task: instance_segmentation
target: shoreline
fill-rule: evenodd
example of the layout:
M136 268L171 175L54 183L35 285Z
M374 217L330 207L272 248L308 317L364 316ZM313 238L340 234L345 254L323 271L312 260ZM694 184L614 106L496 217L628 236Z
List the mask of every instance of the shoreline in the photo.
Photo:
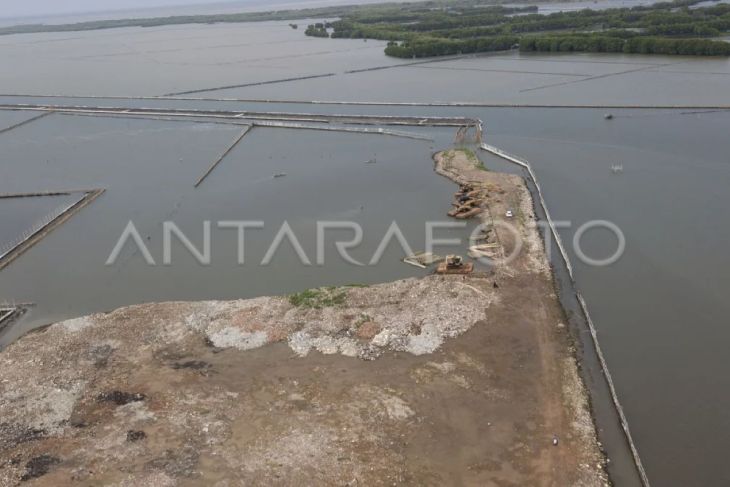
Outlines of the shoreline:
M560 303L568 319L577 346L576 357L579 364L583 383L590 391L589 395L592 414L596 426L601 433L602 447L606 456L612 460L607 466L611 479L624 485L634 485L648 487L650 483L631 433L628 422L621 404L599 342L596 329L589 312L587 303L578 288L573 273L573 268L560 236L553 223L536 176L529 162L493 146L482 143L480 149L521 167L533 198L533 208L542 212L541 219L548 222L552 236L551 243L553 252L560 255L558 267L551 262L553 278ZM534 201L539 201L540 205L536 205Z
M22 337L0 354L0 457L14 459L0 474L0 485L33 473L41 486L69 481L183 485L198 479L279 483L296 482L385 484L395 482L422 484L458 479L465 483L514 482L523 484L608 485L604 464L564 318L537 230L522 224L527 244L514 264L484 277L432 276L364 287L322 288L287 297L267 297L228 302L164 303L135 306L60 323ZM513 205L522 223L534 218L530 194L521 177L483 171L456 153L448 168L436 166L438 172L492 184L495 196L488 209L494 219L506 205Z

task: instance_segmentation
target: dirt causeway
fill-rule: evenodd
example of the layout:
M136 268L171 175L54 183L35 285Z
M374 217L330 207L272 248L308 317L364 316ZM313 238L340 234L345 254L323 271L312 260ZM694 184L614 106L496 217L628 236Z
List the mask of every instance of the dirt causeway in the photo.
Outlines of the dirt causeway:
M484 221L496 225L511 209L518 234L496 230L504 255L519 250L516 260L472 276L431 276L365 287L324 288L289 297L269 297L227 302L168 303L141 305L63 322L25 336L0 353L0 486L21 485L219 486L248 485L344 485L591 486L608 485L604 464L564 320L534 221L530 196L520 177L489 172L469 152L453 151L434 155L437 172L459 183L469 182L486 190Z

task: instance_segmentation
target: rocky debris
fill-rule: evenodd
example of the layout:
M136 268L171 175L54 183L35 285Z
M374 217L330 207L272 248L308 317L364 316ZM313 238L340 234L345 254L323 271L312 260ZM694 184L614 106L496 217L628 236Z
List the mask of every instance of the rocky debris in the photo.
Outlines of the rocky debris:
M484 316L484 309L499 297L495 292L484 293L479 300L474 300L475 292L459 282L436 277L429 277L421 280L413 279L367 287L329 288L311 290L286 298L269 297L228 303L212 302L191 304L189 314L180 317L187 327L202 334L212 347L223 349L253 350L274 342L285 341L296 354L304 356L314 350L327 354L336 354L371 359L389 349L417 354L431 353L439 348L447 338L458 336Z
M47 434L46 430L31 427L24 425L4 422L0 424L0 449L12 447L12 446L40 439L46 436Z
M0 373L0 378L11 376L24 379L16 383L7 380L4 384L0 379L0 417L3 421L0 426L0 445L16 442L31 441L40 437L51 436L63 430L65 423L70 417L75 404L84 386L84 382L78 380L76 373L62 381L42 380L28 382L28 377L33 377L34 372L32 368L22 370L22 364L28 364L28 360L24 359L20 362L10 361L14 369L11 374ZM4 362L3 367L7 366L8 362Z
M360 325L357 329L356 334L357 337L364 340L371 340L382 331L382 327L373 321L366 321Z
M167 435L154 434L154 445L169 445L146 461L135 475L163 475L167 478L196 476L197 447L221 443L232 434L229 416L242 414L236 394L180 387L181 381L208 381L231 372L214 364L228 352L242 353L279 342L300 358L316 352L373 360L395 351L416 355L435 353L447 340L460 336L485 317L485 310L500 299L489 287L477 293L472 285L466 285L458 278L431 276L366 287L325 288L294 297L269 297L227 302L171 303L141 305L63 322L30 334L0 353L0 452L22 451L27 460L48 452L37 451L46 440L62 437L94 437L87 447L76 447L67 461L73 464L75 458L114 463L136 456L135 450L124 451L122 445L149 445L150 426L169 420ZM364 422L362 414L389 421L408 421L416 411L395 394L371 387L352 392L346 416L336 408L323 408L306 395L289 403L300 411L319 411L338 417L342 424ZM306 433L299 427L287 441L307 445L318 435L324 443L343 434L323 424ZM342 482L349 482L358 468L347 448L330 446L333 455L352 458L335 462L343 471ZM371 436L382 427L367 421L361 432L369 431L371 449L386 436ZM361 433L340 441L363 442ZM80 480L93 474L80 471L74 474ZM265 476L263 464L256 467L256 475ZM64 459L70 451L53 450ZM145 380L130 379L144 374ZM278 475L288 475L285 467Z
M108 366L109 357L110 358L114 350L112 346L108 344L101 344L92 346L88 351L87 357L95 366L100 368Z
M49 486L70 483L138 486L209 482L257 485L374 485L443 483L456 474L468 484L486 485L496 480L529 486L549 472L561 479L580 479L557 485L603 485L604 477L594 431L574 362L547 350L548 363L557 365L558 375L544 367L531 333L521 335L534 300L522 301L519 320L488 280L433 276L422 279L332 291L346 294L340 305L315 308L296 306L287 297L228 302L171 303L137 306L86 318L84 329L55 325L21 339L0 354L0 455L0 486L13 485L25 477ZM234 341L212 349L213 335L230 328L229 338L258 332L267 335L267 350L241 350ZM521 297L535 279L516 284L505 278L499 292ZM556 459L542 450L559 431L562 468L555 468ZM548 280L536 295L550 303ZM525 422L541 425L524 429ZM555 333L567 331L550 325ZM459 337L472 328L470 337Z

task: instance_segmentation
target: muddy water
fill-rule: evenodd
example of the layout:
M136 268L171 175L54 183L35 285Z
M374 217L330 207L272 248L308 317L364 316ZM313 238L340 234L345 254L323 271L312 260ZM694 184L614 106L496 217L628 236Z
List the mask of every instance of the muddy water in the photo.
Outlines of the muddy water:
M450 145L454 133L446 130L422 130L434 143L365 136L254 130L196 192L191 185L239 131L234 127L52 116L0 136L0 192L92 187L108 187L105 195L0 274L0 299L40 303L5 341L27 329L54 320L141 301L172 299L231 298L292 291L313 285L376 282L420 273L398 262L401 253L391 248L375 270L329 263L324 267L298 265L288 246L265 272L236 264L236 242L232 230L212 234L213 266L203 267L174 247L175 266L161 266L161 221L174 219L197 246L202 241L202 220L252 218L275 222L260 232L251 232L246 251L252 263L260 260L283 218L289 219L313 261L311 220L354 218L369 230L365 234L379 236L391 217L406 221L404 233L416 241L423 233L423 220L442 217L454 186L431 173L430 150ZM628 241L625 256L612 267L594 268L574 260L577 281L588 302L635 438L653 485L727 485L730 481L724 450L730 442L730 403L727 353L727 300L730 236L722 213L730 204L730 164L726 143L730 114L705 110L612 110L614 120L604 120L605 109L595 110L340 106L197 101L5 98L2 103L51 103L189 107L310 112L472 116L485 120L488 141L532 161L554 218L580 223L603 218L617 223ZM145 95L334 72L334 77L215 91L200 95L244 98L421 101L457 101L552 104L727 104L728 60L631 56L491 56L354 74L346 70L397 64L381 55L381 48L372 43L307 40L305 44L285 24L250 27L200 26L63 35L22 36L0 39L0 60L22 59L17 71L0 73L0 93ZM102 266L127 221L134 220L158 265L149 268L139 254L125 248L118 266ZM613 251L613 236L597 231L586 234L583 247L590 256L601 257ZM494 159L484 158L489 168L515 169ZM367 257L375 247L370 241L357 257ZM611 173L614 163L625 167L622 174ZM575 227L563 231L568 244Z
M317 264L316 221L354 221L364 229L363 244L351 252L352 258L367 264L373 257L394 220L414 250L424 249L426 220L445 220L455 185L434 173L429 142L374 135L343 134L255 128L196 190L192 185L216 157L236 136L240 129L207 124L186 124L54 116L17 130L13 137L0 140L5 155L3 173L12 173L14 178L0 181L0 192L16 188L107 187L106 194L53 233L0 275L0 293L5 299L39 303L4 340L47 322L140 302L216 298L230 299L292 292L315 286L386 281L425 273L399 261L405 254L395 241L386 248L379 265L359 267L340 259L333 240L352 240L352 230L327 231L323 267ZM171 266L163 265L163 221L173 221L199 249L203 247L205 221L211 221L211 265L201 265L175 238ZM115 265L104 265L129 221L134 223L155 261L150 266L135 245L124 247ZM289 224L301 244L307 259L304 263L286 241L268 266L260 266L285 221ZM218 221L263 221L266 228L246 231L244 264L239 266L237 231L217 228ZM467 230L437 230L438 237L467 236ZM48 272L58 269L60 261L68 272ZM9 162L22 157L24 165Z
M532 160L554 217L579 223L596 218L616 222L627 237L627 249L622 259L609 267L597 268L580 263L571 244L577 279L587 298L606 355L650 477L658 485L724 485L730 478L725 459L712 446L730 442L730 399L723 391L729 390L727 353L723 344L729 336L725 324L730 310L724 293L730 286L726 270L730 265L726 249L730 243L730 232L719 216L730 201L726 186L730 178L730 162L719 140L730 123L730 114L707 114L700 117L631 112L620 116L609 125L596 114L563 114L562 134L516 135L495 135L491 141ZM617 246L613 235L598 231L586 234L584 249L598 259L611 254ZM625 166L622 174L612 174L610 166L617 163ZM562 238L571 242L575 231L565 230ZM519 117L522 127L528 124L527 117Z

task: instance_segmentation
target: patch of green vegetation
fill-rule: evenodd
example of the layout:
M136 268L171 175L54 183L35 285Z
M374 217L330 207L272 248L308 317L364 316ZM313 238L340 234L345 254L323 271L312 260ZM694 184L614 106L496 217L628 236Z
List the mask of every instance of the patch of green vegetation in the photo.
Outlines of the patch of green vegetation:
M312 37L318 37L329 38L330 36L327 30L330 24L320 23L309 25L305 31L305 35Z
M472 162L478 161L478 157L474 151L468 148L460 148L462 149L458 149L463 153L464 153L468 160Z
M730 31L730 5L722 4L706 7L690 8L702 0L677 0L639 7L559 12L548 15L536 14L537 6L521 7L477 4L467 0L453 2L440 8L422 8L416 3L393 7L379 6L350 12L331 24L333 30L331 38L367 38L389 41L384 53L398 58L415 58L517 49L526 52L610 52L671 55L730 56L730 43L708 39Z
M306 290L302 292L293 294L289 296L289 301L293 306L314 309L321 309L331 307L341 306L346 302L347 292L334 287L326 287L324 288L319 288Z
M365 313L364 313L360 315L360 317L354 322L355 329L359 329L365 323L373 321L372 317Z
M483 170L488 170L481 160L480 160L475 152L471 148L462 147L462 148L445 151L444 152L442 157L446 167L449 167L457 153L462 153L467 159L470 162L477 168Z
M0 35L28 33L84 31L128 27L152 27L168 25L232 23L305 19L340 19L330 23L325 21L309 26L304 33L317 37L377 39L387 41L386 55L402 58L416 58L518 49L525 52L608 52L675 55L730 56L730 43L708 39L730 32L730 4L719 4L706 7L690 8L704 0L677 0L639 7L559 12L548 15L538 15L536 6L509 6L510 0L425 0L416 2L337 6L279 11L121 19L92 21L69 24L29 24L0 27ZM531 3L547 3L560 0L536 0Z
M451 167L451 163L452 163L455 156L455 151L453 150L447 150L442 153L442 161L444 166L447 167Z
M371 286L367 284L357 283L350 283L352 284L348 284L344 287L353 288L368 288Z
M520 50L524 52L613 52L631 54L695 55L704 56L711 56L730 55L730 43L705 39L683 39L652 37L636 37L625 39L589 34L546 36L534 38L525 38L520 45Z

